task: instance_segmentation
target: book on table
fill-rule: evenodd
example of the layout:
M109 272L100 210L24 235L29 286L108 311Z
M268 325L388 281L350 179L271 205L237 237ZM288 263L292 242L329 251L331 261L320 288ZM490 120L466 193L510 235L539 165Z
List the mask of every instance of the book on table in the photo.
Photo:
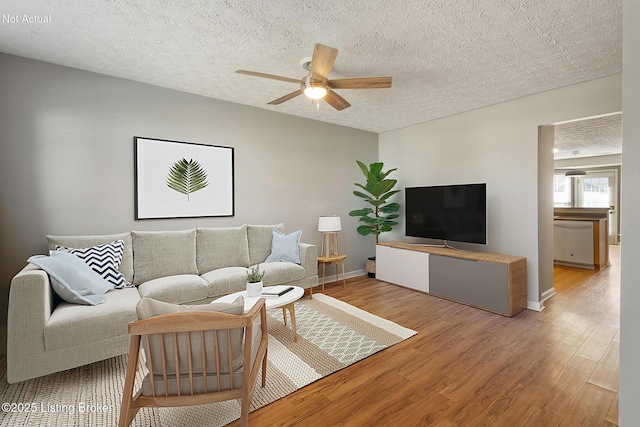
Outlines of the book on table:
M291 286L281 285L276 286L264 287L261 295L262 297L273 298L277 298L295 289Z

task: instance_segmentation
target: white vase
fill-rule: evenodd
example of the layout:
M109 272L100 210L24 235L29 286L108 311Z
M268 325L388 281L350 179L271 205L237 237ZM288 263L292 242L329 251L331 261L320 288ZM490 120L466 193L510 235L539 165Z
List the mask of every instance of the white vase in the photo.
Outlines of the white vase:
M258 297L261 295L263 287L263 283L264 282L260 281L259 282L251 283L248 282L246 286L247 294L250 297Z

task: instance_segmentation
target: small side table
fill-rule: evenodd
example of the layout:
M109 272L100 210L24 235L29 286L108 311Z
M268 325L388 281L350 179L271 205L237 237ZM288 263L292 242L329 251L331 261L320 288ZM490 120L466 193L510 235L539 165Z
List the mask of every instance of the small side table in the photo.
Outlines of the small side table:
M322 277L323 281L322 286L323 291L324 289L326 266L331 264L335 264L336 272L336 282L339 280L338 275L338 264L340 264L342 268L343 286L346 286L345 271L344 262L347 257L347 254L333 254L335 255L323 256L318 256L317 261L322 264Z

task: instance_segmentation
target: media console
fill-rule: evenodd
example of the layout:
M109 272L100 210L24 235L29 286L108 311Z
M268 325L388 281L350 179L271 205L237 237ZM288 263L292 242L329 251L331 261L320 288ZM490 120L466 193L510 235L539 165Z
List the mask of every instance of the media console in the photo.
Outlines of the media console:
M527 277L525 257L458 250L444 247L423 246L401 242L383 242L376 246L376 279L410 288L440 297L510 317L514 316L527 308Z

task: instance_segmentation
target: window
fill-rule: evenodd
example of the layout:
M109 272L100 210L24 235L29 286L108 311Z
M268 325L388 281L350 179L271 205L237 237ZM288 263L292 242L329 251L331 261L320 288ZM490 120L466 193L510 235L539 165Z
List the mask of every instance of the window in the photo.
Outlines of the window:
M572 195L571 178L567 177L563 174L555 174L554 176L553 185L554 207L572 207Z
M583 178L582 184L583 184L582 200L581 207L608 207L612 204L610 200L609 189L609 178L605 177L590 177L588 176Z

